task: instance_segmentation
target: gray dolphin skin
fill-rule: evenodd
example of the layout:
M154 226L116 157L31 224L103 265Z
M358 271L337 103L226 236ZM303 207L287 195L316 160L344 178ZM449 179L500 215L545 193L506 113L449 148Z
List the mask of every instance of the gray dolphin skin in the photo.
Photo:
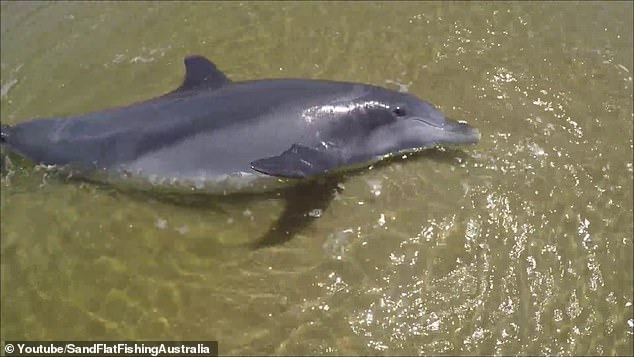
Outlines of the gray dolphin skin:
M477 143L481 137L479 131L466 123L448 119L430 104L411 95L371 85L321 80L289 79L257 80L232 82L207 59L201 56L190 56L185 59L186 74L184 81L178 89L159 97L127 106L81 115L62 118L35 119L10 127L2 126L0 139L4 147L37 163L72 168L73 172L110 181L136 181L154 186L170 186L194 188L204 191L219 191L253 189L255 182L264 178L264 186L290 178L309 178L345 169L362 167L392 155L443 145Z

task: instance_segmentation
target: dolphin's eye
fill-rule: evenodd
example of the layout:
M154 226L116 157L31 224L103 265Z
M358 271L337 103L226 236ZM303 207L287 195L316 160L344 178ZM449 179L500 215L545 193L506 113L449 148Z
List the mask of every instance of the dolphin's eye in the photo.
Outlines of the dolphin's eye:
M406 110L402 107L394 107L392 110L392 111L396 116L401 117L405 116L406 114Z

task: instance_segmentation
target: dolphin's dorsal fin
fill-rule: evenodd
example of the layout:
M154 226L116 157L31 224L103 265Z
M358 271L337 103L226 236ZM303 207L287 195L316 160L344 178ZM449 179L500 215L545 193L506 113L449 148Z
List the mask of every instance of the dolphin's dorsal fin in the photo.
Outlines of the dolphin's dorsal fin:
M231 80L227 78L225 74L220 71L211 61L204 57L199 55L194 55L185 57L184 62L186 69L185 78L181 86L171 93L191 90L192 89L218 89L227 84L231 83Z

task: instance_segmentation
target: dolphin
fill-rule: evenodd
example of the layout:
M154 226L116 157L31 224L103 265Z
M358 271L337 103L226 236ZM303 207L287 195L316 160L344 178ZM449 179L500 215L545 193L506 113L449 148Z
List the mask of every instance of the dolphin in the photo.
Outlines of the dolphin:
M178 88L164 95L127 106L62 118L35 119L12 126L0 126L0 146L37 163L64 172L68 171L75 177L133 188L157 196L175 194L178 198L200 196L208 205L207 193L273 195L288 202L278 221L252 246L256 248L283 243L310 222L308 211L327 208L335 190L339 189L340 173L364 167L390 157L438 146L477 143L481 137L479 131L465 122L448 119L431 104L408 94L366 84L321 80L291 79L256 80L233 82L210 61L203 56L187 56L185 60L185 78Z
M480 132L465 122L448 119L431 104L414 96L372 85L334 81L298 79L276 79L233 82L204 56L187 56L185 60L185 77L180 87L164 95L127 106L62 118L33 119L13 126L2 126L0 136L2 146L36 163L70 169L73 173L110 182L135 182L142 185L165 187L185 187L206 192L230 192L275 187L275 182L286 182L290 178L312 178L347 169L363 167L391 156L441 145L478 143Z

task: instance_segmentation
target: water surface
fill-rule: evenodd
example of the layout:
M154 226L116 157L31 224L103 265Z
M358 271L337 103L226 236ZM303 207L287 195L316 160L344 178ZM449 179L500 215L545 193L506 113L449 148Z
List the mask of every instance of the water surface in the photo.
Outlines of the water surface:
M315 213L311 223L287 243L257 250L247 248L275 222L285 205L278 199L211 199L203 204L184 205L55 176L14 157L1 179L1 340L219 339L221 354L609 354L632 355L634 338L632 73L633 11L632 2L490 3L405 2L401 3L30 3L2 2L1 11L1 123L16 124L34 117L65 116L127 104L168 92L181 84L184 55L201 54L210 58L233 80L292 77L357 81L406 90L437 105L449 117L468 121L483 132L481 144L458 151L433 152L350 175L326 211Z

